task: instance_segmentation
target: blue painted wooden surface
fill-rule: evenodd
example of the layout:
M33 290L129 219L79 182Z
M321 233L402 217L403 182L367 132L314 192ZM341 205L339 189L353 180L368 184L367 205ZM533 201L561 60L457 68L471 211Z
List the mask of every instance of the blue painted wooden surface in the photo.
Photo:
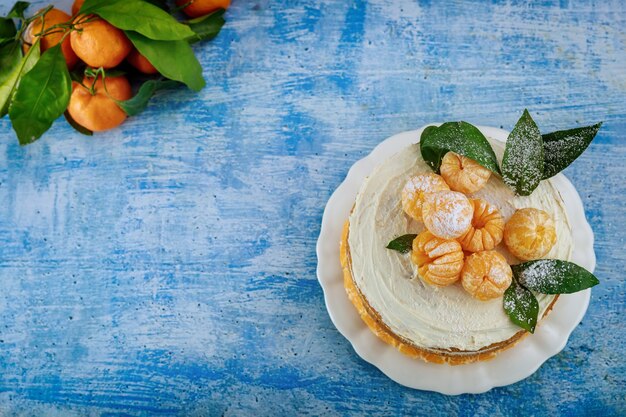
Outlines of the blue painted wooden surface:
M0 123L0 415L401 415L625 415L625 286L626 96L626 6L620 1L469 2L349 1L235 1L223 31L215 41L196 46L208 85L199 95L183 89L161 94L142 115L132 118L119 129L90 138L80 136L60 119L40 142L20 148L5 118ZM593 290L589 311L564 350L525 381L481 395L450 397L402 388L360 359L330 322L316 276L315 246L325 202L353 164L387 136L435 121L463 119L478 124L511 127L527 106L545 131L605 120L605 125L587 152L566 172L581 194L589 220L596 234L597 274L603 283ZM0 12L7 12L10 1L1 0Z

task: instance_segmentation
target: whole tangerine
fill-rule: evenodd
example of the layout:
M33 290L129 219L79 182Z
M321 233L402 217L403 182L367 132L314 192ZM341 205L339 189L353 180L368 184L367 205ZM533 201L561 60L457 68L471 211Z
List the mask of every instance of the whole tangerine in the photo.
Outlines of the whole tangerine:
M129 54L126 59L131 65L141 72L145 74L155 74L159 72L150 62L146 57L141 54L138 50L134 48Z
M102 131L114 128L120 125L127 118L127 114L116 104L115 100L128 100L132 95L131 86L125 76L111 77L107 77L103 80L101 76L94 82L94 78L88 77L83 78L83 86L78 83L73 83L73 90L70 99L68 110L71 116L77 123L86 128L93 131ZM93 93L88 89L93 85Z
M52 29L47 35L40 36L45 30L51 28L52 26L69 22L72 18L68 14L58 9L53 8L40 18L35 19L30 23L25 32L24 39L26 43L31 44L35 42L37 37L40 37L40 50L42 53L50 48L59 44L62 39L61 49L68 67L70 69L78 62L78 58L71 46L70 39L70 35L65 36L69 28L60 28ZM25 47L26 51L30 46Z
M93 15L80 15L75 20L75 30L70 34L71 46L75 53L80 58L88 65L96 68L100 67L107 68L115 67L123 61L132 49L132 44L123 31L115 27L106 21Z
M182 11L190 17L194 18L206 15L219 9L226 9L231 5L231 0L176 0L175 4L179 7L182 7Z
M478 191L485 186L491 175L491 171L482 166L475 161L467 157L451 152L447 152L444 156L440 168L441 175L452 190L470 194Z
M457 241L444 239L438 237L426 230L421 233L413 240L412 247L411 259L414 264L418 266L418 272L421 278L426 282L433 285L442 286L446 286L452 284L458 280L463 266L464 255L461 246Z
M439 192L429 193L425 195L422 207L422 216L425 227L435 236L446 239L453 239L462 236L470 228L473 215L473 207L469 200L464 194L453 191L437 191Z
M416 220L422 222L422 207L425 194L437 191L444 191L450 189L441 176L433 173L427 173L411 177L406 183L402 191L402 207L405 213Z
M544 256L549 252L556 242L556 228L553 220L546 211L534 208L524 208L516 211L507 222L504 228L504 240L508 249L513 255L522 260L533 260L538 259Z
M466 258L461 274L461 283L465 290L474 297L480 300L484 301L502 296L505 291L512 284L512 270L503 255L493 250L488 250L475 253Z

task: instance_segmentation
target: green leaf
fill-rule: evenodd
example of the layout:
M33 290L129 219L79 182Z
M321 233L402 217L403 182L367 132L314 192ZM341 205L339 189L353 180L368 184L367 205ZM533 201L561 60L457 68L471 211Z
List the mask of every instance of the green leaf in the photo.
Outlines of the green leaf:
M21 67L22 59L22 53L20 45L18 41L17 41L0 46L0 117L3 117L6 113L5 109L9 101L10 94L14 83L14 80L17 76Z
M549 178L557 174L568 166L583 153L594 138L601 127L602 123L597 123L595 125L554 132L543 135L544 159L544 172L543 179Z
M538 320L539 305L537 299L531 291L518 283L514 278L511 284L504 294L503 301L503 307L512 322L533 334Z
M6 17L9 18L13 18L24 19L24 11L29 7L30 3L28 2L21 1L17 1L12 8Z
M15 24L13 20L9 18L4 18L0 17L0 44L3 44L7 42L15 39L16 32L16 28Z
M223 16L226 10L220 9L213 13L190 20L187 23L195 34L192 36L186 39L189 43L193 43L207 39L212 39L217 36L225 22Z
M173 41L186 39L194 35L194 32L187 26L179 22L172 16L165 11L158 7L145 1L139 0L86 0L81 9L81 13L91 13L96 14L118 28L125 30L131 30L140 33L148 38L156 40L166 40Z
M184 83L190 88L195 91L200 91L205 85L205 81L202 76L202 69L189 44L185 41L158 41L149 39L139 33L131 31L126 31L127 36L140 53L145 56L160 73L167 78Z
M22 55L21 44L17 41L12 42L0 47L0 118L7 114L10 104L16 88L20 81L21 77L31 69L39 59L39 40L32 46L24 58Z
M447 122L438 127L432 126L427 127L422 133L420 140L420 149L423 158L435 173L439 173L441 162L446 153L450 151L454 152L472 159L484 167L495 173L499 174L500 172L495 154L490 144L480 130L474 126L466 122L461 121L459 122Z
M92 136L94 132L90 130L81 125L73 119L69 112L70 111L65 110L63 114L67 122L76 130L80 133L87 136Z
M136 115L142 112L147 105L150 99L156 91L174 87L180 84L176 81L168 80L149 80L144 82L135 96L130 99L122 101L115 101L130 117Z
M530 289L545 294L565 294L574 293L594 286L599 284L599 280L591 273L585 269L571 262L553 259L543 259L526 262L521 264L511 266L513 273L520 283Z
M505 183L515 190L518 195L527 196L531 194L543 178L544 168L544 154L543 141L538 128L526 109L523 114L509 135L506 145L502 163L502 169L503 179Z
M405 234L389 242L389 244L385 247L388 249L392 249L404 254L410 252L412 248L412 241L418 236L415 234Z
M61 43L47 50L31 70L23 76L16 91L9 109L9 115L21 145L29 144L38 139L67 108L71 92L71 80L61 48Z

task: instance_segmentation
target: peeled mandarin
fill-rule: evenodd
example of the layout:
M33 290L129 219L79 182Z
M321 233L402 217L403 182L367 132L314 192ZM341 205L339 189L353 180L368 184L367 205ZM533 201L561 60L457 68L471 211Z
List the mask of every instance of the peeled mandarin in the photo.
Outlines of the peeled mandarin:
M422 216L425 227L435 236L446 239L454 239L459 237L466 233L471 226L473 214L473 207L468 198L461 193L453 191L439 191L425 194L424 201L422 207Z
M480 300L484 301L502 296L506 289L511 285L512 279L512 271L504 256L493 250L488 250L475 253L466 258L461 274L461 283L465 290L474 297Z
M480 199L470 199L473 209L473 214L470 229L458 239L464 251L475 252L493 249L503 240L504 218L495 206L484 200Z
M485 186L491 175L491 171L471 159L453 152L447 152L443 158L440 168L441 175L449 186L451 190L457 191L468 194L476 192Z
M504 240L508 249L513 255L522 260L533 260L541 258L547 254L556 242L556 230L554 222L548 213L543 210L532 208L524 208L516 211L506 224L504 228Z
M449 190L448 186L441 176L433 173L428 173L411 177L406 183L402 191L402 207L405 213L416 220L422 222L422 206L424 199L424 195L431 192Z
M426 283L439 286L446 286L456 282L459 278L463 265L464 254L460 245L456 240L448 240L437 237L428 231L423 231L413 240L411 258L412 262L418 266L418 272L420 276Z

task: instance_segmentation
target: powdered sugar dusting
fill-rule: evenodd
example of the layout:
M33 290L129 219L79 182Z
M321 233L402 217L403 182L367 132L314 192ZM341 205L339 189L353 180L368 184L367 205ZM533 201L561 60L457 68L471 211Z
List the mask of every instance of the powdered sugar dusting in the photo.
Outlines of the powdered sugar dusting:
M528 311L531 305L532 300L527 296L527 292L524 288L519 285L514 284L513 290L515 293L513 297L505 297L503 305L504 305L505 310L510 311L517 309L520 309L524 311Z
M562 132L554 132L544 136L544 178L548 178L554 175L566 167L583 153L595 136L602 124L600 123L595 125L567 130Z
M436 236L448 239L457 237L467 231L471 224L473 209L471 204L467 198L461 193L450 191L442 191L425 195L424 216L424 222L428 230Z
M506 261L502 256L502 259L491 263L488 275L491 281L499 287L503 286L510 282L512 274L511 269Z
M510 135L506 145L506 149L502 164L503 181L521 195L528 195L536 188L543 177L544 172L543 167L543 142L539 129L526 110L523 115L517 123Z
M533 288L550 286L556 284L556 277L561 276L568 272L567 264L560 263L552 259L547 259L545 260L538 260L529 265L524 269L518 272L518 278L521 282L529 287Z
M565 158L564 151L570 152L575 151L580 154L586 149L589 144L589 140L588 139L589 135L586 131L581 129L580 131L567 137L567 140L557 140L544 142L544 148L547 154L553 157L551 158L556 160Z
M410 178L406 183L403 189L403 193L406 193L409 198L414 199L417 193L431 192L445 188L445 183L441 177L435 174L422 174Z

